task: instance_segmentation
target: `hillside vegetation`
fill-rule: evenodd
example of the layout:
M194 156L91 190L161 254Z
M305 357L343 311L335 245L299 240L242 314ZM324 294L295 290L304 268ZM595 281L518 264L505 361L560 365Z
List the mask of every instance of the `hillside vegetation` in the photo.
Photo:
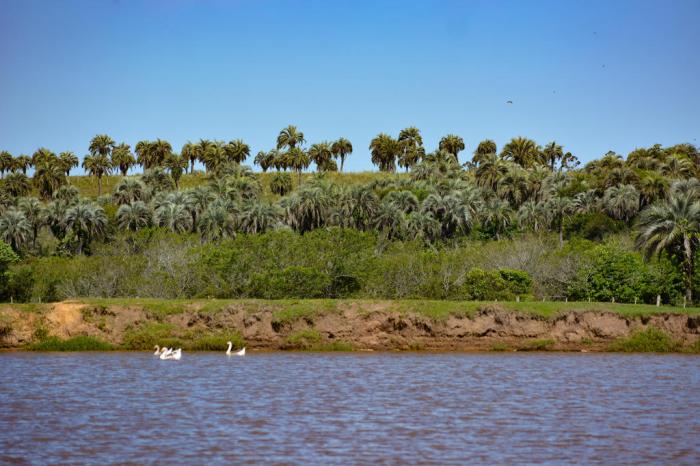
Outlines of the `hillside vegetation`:
M290 126L281 130L273 150L259 152L252 161L264 171L257 174L244 164L252 155L243 140L189 142L176 153L166 140L140 141L133 148L102 134L90 141L82 166L91 176L68 176L79 161L73 153L38 149L31 157L0 152L0 234L1 300L44 302L81 297L185 299L190 298L365 298L376 299L600 301L604 302L691 305L698 286L696 259L700 235L700 154L692 144L639 148L624 157L612 152L581 166L577 158L555 142L543 145L519 136L499 149L490 139L480 142L467 157L465 142L457 135L446 135L433 152L426 152L418 128L406 128L396 137L382 133L372 140L369 149L378 173L340 173L354 147L346 139L308 144L299 128ZM125 176L139 165L144 174Z

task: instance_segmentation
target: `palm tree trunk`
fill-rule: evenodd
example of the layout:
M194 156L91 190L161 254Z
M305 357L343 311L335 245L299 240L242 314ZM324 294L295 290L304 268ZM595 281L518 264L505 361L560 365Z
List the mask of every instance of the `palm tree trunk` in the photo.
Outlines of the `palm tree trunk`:
M102 177L98 176L98 197L101 196L101 192L102 186L101 178Z
M563 220L562 220L559 225L559 246L562 250L564 241L563 240Z
M692 305L692 281L694 270L694 252L691 244L691 240L689 236L685 234L684 239L684 250L686 258L686 300L688 305Z
M345 157L341 155L340 160L341 160L340 171L341 172L343 172L344 160Z

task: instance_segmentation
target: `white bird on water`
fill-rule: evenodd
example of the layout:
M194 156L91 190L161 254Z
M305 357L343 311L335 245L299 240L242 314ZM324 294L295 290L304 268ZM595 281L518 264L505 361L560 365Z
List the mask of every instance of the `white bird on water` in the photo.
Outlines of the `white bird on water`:
M154 356L158 356L160 355L162 351L159 345L155 345L154 350L155 348L155 352L153 354Z
M164 348L162 353L160 355L160 359L163 360L180 360L181 358L182 352L180 347L176 350Z
M240 356L244 356L246 351L245 347L238 351L234 353L232 353L232 342L228 340L227 345L228 343L228 348L225 355L229 356L233 355Z

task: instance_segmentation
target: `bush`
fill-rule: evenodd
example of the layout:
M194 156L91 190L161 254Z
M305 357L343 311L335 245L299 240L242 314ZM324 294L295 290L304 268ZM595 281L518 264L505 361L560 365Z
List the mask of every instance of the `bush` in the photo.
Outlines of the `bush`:
M89 336L77 336L65 340L55 337L49 337L39 342L29 345L28 349L35 351L106 351L114 349L112 345L97 338Z
M513 293L510 288L508 282L504 280L499 272L489 271L485 271L478 268L474 268L467 273L461 288L466 299L475 300L491 300L498 299L505 300L513 298Z
M516 295L530 294L532 290L532 281L529 275L523 271L511 269L500 269L498 272L500 276L507 284L510 291L511 292Z
M627 339L621 339L615 342L610 348L612 351L629 352L672 352L680 350L680 345L676 342L668 335L658 328L650 327L646 330L637 332Z
M317 298L325 296L332 282L327 275L311 268L295 266L284 269L255 274L252 279L250 294L254 297L269 299L294 298Z
M319 346L323 338L320 332L314 329L306 329L294 333L287 337L283 345L283 349L310 350L315 347Z

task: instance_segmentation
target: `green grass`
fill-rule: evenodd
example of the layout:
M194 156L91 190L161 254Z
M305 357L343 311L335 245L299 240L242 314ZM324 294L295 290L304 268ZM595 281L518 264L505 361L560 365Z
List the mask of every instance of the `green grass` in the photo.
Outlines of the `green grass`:
M551 349L555 345L555 341L551 339L540 339L536 340L529 341L522 345L518 347L518 351L547 351Z
M660 329L654 327L650 327L645 330L637 332L628 338L620 339L610 346L610 351L621 352L656 352L660 353L669 352L675 352L680 350L682 345L674 340L668 335Z
M29 345L28 349L35 351L106 351L115 349L112 345L94 337L86 336L77 336L65 340L55 337L48 337L36 343Z
M499 352L510 351L510 347L506 344L501 342L496 342L498 343L493 344L490 350L495 352Z

